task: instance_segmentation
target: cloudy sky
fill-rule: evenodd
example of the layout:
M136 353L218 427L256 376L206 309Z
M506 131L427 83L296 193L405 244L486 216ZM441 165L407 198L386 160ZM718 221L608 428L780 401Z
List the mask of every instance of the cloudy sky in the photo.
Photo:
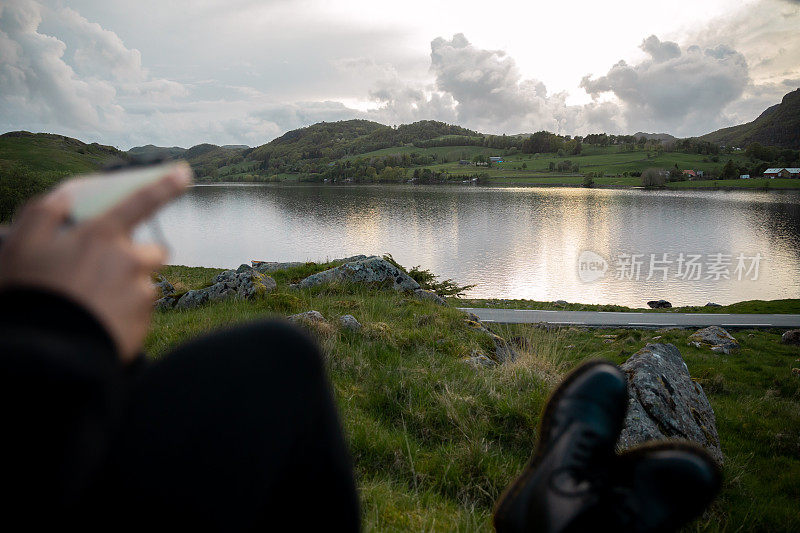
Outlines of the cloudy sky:
M570 2L457 1L305 0L137 0L86 0L66 1L0 0L0 131L24 130L53 132L126 148L143 144L190 146L201 142L259 145L289 130L313 123L359 117L394 125L422 119L442 120L490 133L520 133L545 129L565 134L657 132L688 136L751 120L800 85L800 0L674 0L663 2L574 0Z

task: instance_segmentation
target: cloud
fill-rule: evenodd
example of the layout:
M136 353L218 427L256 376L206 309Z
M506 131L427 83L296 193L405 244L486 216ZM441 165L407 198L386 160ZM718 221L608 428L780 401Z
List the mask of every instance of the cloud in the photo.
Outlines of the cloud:
M216 34L213 48L194 66L147 41L139 43L150 57L129 46L114 32L55 1L49 8L33 0L0 0L0 128L56 132L125 147L149 143L187 146L201 142L262 144L286 131L320 121L365 118L391 125L433 118L489 133L521 133L545 129L567 135L596 132L666 131L678 135L693 135L752 119L796 85L800 75L796 60L800 42L795 36L800 0L762 0L724 20L714 19L677 43L652 35L641 42L644 60L616 62L600 77L585 76L580 85L592 100L582 105L568 105L568 92L551 92L541 80L523 75L515 59L503 51L473 45L463 33L432 39L428 61L404 45L398 34L376 36L377 30L357 33L358 25L339 28L319 22L303 35L274 22L276 13L294 13L297 8L282 0L268 5L267 17L253 17L251 11L237 10L236 25L251 25L287 46L256 56L229 57L230 46L242 47L240 31ZM193 24L217 22L222 6L208 2L201 18L195 10ZM196 29L180 41L193 50L204 31ZM144 65L161 71L156 75Z
M642 129L647 131L666 128L678 134L695 134L700 131L709 131L724 121L722 112L730 103L741 97L750 80L747 62L742 54L723 44L703 49L695 44L682 50L677 43L659 40L655 35L643 40L641 47L649 57L639 64L631 65L622 60L610 68L607 74L596 79L586 76L580 83L587 93L596 98L605 93L612 93L621 103L628 128L632 130Z
M126 127L125 110L121 102L126 98L134 98L140 101L166 101L186 94L186 88L173 81L151 77L142 66L140 52L127 48L116 34L88 21L70 8L48 9L37 2L26 0L11 0L0 6L0 112L3 126L55 127L72 132L94 133L114 131ZM75 41L70 49L62 39L39 32L44 16L54 21Z
M373 117L390 118L392 123L426 119L444 120L488 133L530 132L542 129L564 133L584 132L618 128L615 106L607 103L592 103L586 106L570 106L566 104L567 93L549 94L543 82L533 79L523 79L514 60L503 51L483 49L473 46L463 34L456 34L450 40L440 37L431 41L430 70L434 77L433 84L418 86L406 83L396 77L382 80L370 94L380 107L370 113Z

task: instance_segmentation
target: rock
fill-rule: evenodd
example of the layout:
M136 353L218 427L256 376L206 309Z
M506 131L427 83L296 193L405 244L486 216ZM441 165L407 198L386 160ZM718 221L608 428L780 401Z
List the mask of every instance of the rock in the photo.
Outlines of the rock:
M476 315L470 313L464 320L470 328L484 334L490 338L495 348L495 362L499 363L514 362L518 357L518 353L506 340L490 331L478 318Z
M175 293L176 291L174 287L163 275L159 274L155 274L154 279L154 284L159 291L162 298L169 296Z
M739 342L724 329L718 326L712 326L698 330L688 337L688 344L697 347L708 346L715 352L728 354L739 348Z
M667 301L662 299L663 300L658 300L648 301L647 304L650 308L671 308L672 304L671 303Z
M414 291L415 298L424 301L429 301L435 303L439 305L446 306L447 304L446 300L434 292L423 289L418 289Z
M474 351L471 356L463 359L463 361L477 368L493 367L497 366L497 362L496 362L484 354L476 351Z
M168 310L174 308L177 300L171 296L166 296L161 298L156 301L154 305L156 310Z
M341 327L344 329L352 331L356 331L361 330L362 326L354 316L348 314L340 317L339 320Z
M212 282L216 284L221 283L233 292L229 296L235 295L244 299L253 299L257 297L263 296L273 291L278 286L274 279L243 263L236 271L230 270L222 272L213 278Z
M327 322L323 315L319 312L315 310L308 311L289 316L288 320L292 322L303 324L319 322Z
M214 277L210 286L200 289L189 291L179 298L173 307L183 309L196 307L209 302L215 302L237 297L244 299L252 299L263 296L273 291L277 286L274 279L259 272L247 265L242 264L237 270L223 271ZM166 306L168 302L164 302L160 305Z
M275 262L255 261L251 261L252 268L261 273L264 274L305 265L307 263L299 262Z
M709 302L703 307L722 307L722 305L716 303L710 302Z
M220 301L236 295L236 289L228 284L222 282L218 282L213 285L201 290L205 291L208 297L207 300L210 302Z
M718 463L722 465L723 459L713 410L701 386L692 379L679 351L673 344L648 344L620 366L628 377L629 405L624 427L617 445L623 450L651 440L674 439L689 440L705 447Z
M789 330L785 332L782 336L782 342L785 344L796 345L800 346L800 329L796 329L794 330Z
M318 336L325 337L331 335L337 331L335 326L326 320L322 314L314 310L296 314L288 317L288 320L308 330Z
M400 291L414 291L420 288L419 284L404 272L389 262L377 256L367 258L347 263L309 276L298 283L299 288L313 287L321 284L335 282L372 283L380 283L391 282L393 289Z
M197 307L206 303L209 301L209 293L205 288L200 290L192 290L188 291L176 302L175 307L177 309L187 309Z
M568 304L568 302L563 300L558 300L554 302L554 305L558 307L566 307Z

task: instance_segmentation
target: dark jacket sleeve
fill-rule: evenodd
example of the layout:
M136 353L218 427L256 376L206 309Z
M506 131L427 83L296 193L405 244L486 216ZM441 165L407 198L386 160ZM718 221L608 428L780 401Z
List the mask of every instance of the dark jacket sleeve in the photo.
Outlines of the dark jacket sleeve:
M39 290L17 288L0 291L0 412L3 430L2 481L5 493L13 496L3 502L4 512L14 514L35 505L41 513L52 513L71 508L79 502L97 476L106 456L122 406L125 373L118 359L113 342L104 328L87 310L63 296Z

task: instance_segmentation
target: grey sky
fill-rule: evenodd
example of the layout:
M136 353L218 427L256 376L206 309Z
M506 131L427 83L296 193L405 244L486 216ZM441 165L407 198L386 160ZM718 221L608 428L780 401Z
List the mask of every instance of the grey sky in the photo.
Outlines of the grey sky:
M587 0L555 5L496 0L489 11L484 1L395 2L302 0L154 1L69 1L0 0L0 129L56 132L126 148L145 143L188 146L201 142L259 145L290 129L320 121L362 117L393 125L423 119L445 120L490 133L518 133L546 129L562 133L664 131L685 137L749 120L800 85L800 3L793 0L747 0L736 5L720 0L681 0L650 6L634 0L621 0L612 5Z

